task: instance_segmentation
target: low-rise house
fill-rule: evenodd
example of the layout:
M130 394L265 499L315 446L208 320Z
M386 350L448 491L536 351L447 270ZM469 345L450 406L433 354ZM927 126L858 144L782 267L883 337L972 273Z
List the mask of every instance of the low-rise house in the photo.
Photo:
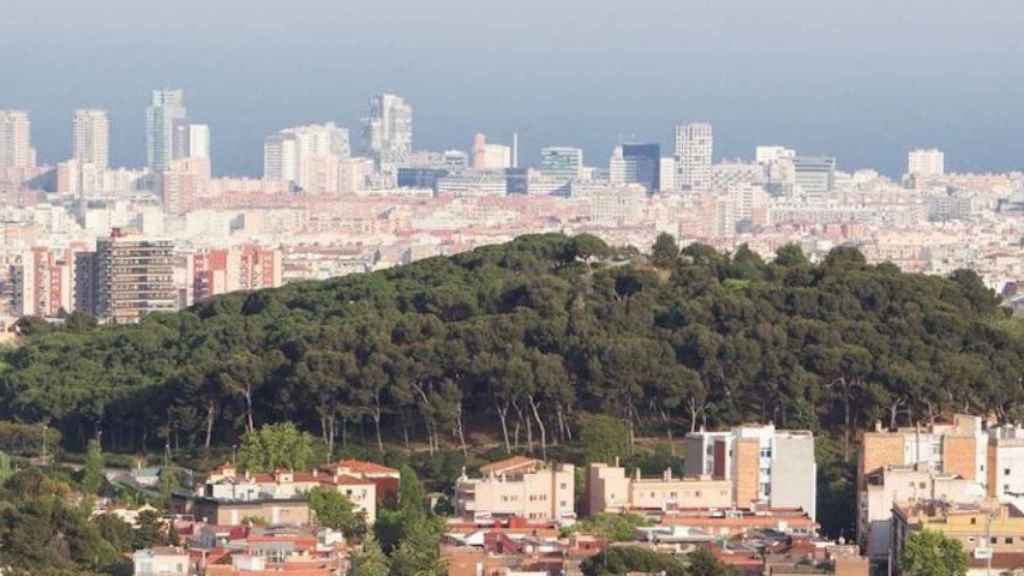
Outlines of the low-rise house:
M586 497L587 513L592 515L607 512L619 513L630 511L659 510L665 511L689 508L729 508L733 506L732 482L724 479L713 479L709 476L676 478L668 468L660 478L642 478L639 469L630 477L624 468L600 463L593 463L588 467L586 479Z
M134 570L134 576L190 576L195 573L188 551L182 548L172 547L161 547L139 550L132 555Z
M378 505L390 501L397 501L400 482L400 470L372 462L349 459L344 459L320 468L325 472L335 476L347 476L372 481L376 488L376 501Z
M345 474L336 469L315 470L311 472L295 472L288 470L278 470L273 474L259 474L241 473L233 466L226 464L214 470L195 495L175 495L172 504L173 512L180 514L192 514L201 521L215 524L236 525L247 519L273 524L306 525L312 520L307 493L318 487L336 490L346 496L353 504L356 511L364 513L368 524L373 524L376 514L376 485L374 481Z
M464 473L455 483L455 508L459 516L469 518L492 518L516 516L530 520L570 523L575 520L575 468L568 464L546 464L539 460L517 456L481 467L479 478L470 478Z

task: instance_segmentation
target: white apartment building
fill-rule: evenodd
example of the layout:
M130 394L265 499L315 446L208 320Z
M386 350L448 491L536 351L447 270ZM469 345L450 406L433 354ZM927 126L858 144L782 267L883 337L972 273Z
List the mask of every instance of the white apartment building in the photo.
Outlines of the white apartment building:
M0 110L0 168L30 168L36 166L36 153L31 141L31 122L27 112L16 110Z
M944 175L945 171L944 160L944 153L937 149L933 148L931 149L916 149L909 152L908 157L908 165L907 174L911 176L933 177Z
M91 109L81 109L75 111L73 119L73 159L84 165L89 164L99 170L106 170L109 166L109 120L106 111Z
M707 186L711 176L711 170L713 159L713 130L711 125L707 123L693 123L676 127L675 151L678 163L678 184L683 187L691 189L699 189Z
M302 189L316 193L337 192L339 164L351 155L349 131L332 123L321 125L310 125L288 128L266 138L264 145L264 179L289 182Z
M691 476L705 476L733 481L734 501L737 506L765 505L775 508L800 508L814 520L816 513L816 478L817 468L814 452L814 437L810 431L777 431L773 425L759 426L742 426L721 432L692 432L687 438L686 475Z

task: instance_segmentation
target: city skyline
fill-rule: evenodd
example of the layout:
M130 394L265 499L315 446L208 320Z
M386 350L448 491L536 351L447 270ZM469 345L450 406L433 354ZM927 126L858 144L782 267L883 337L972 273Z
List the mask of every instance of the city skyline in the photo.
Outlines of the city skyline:
M139 102L154 86L184 87L192 114L213 126L215 171L222 175L259 173L262 138L285 127L332 121L357 133L369 94L385 91L401 94L417 107L417 148L465 148L478 130L502 142L518 131L524 163L535 163L541 146L580 146L589 159L608 156L621 133L671 149L674 124L707 121L716 127L719 158L746 156L755 144L778 143L810 153L835 155L846 168L874 167L893 177L909 149L933 146L947 151L951 171L1005 171L1022 165L1017 135L1024 130L1024 119L1014 113L1024 92L1019 31L1024 14L1016 2L993 1L980 10L914 1L893 5L876 1L827 8L801 0L782 11L771 6L644 2L627 11L581 10L578 0L541 12L536 1L493 7L487 14L465 2L449 2L441 19L434 8L409 4L356 11L319 2L299 2L295 10L270 5L255 13L239 11L234 1L203 8L199 19L192 0L145 11L119 0L89 10L47 1L9 8L0 27L0 63L15 78L0 95L0 107L31 110L41 159L70 156L64 125L74 108L93 107L111 110L113 164L140 165L145 154ZM60 36L60 45L38 40Z
M715 131L711 163L733 161L756 162L755 152L758 147L783 146L791 149L802 149L796 145L770 138L753 141L749 149L735 150L736 143L746 137L721 133L714 123L701 119L688 119L666 124L663 137L645 138L636 133L620 133L601 151L590 153L586 147L575 142L540 142L528 132L513 131L507 134L487 132L489 138L495 137L495 145L511 147L513 140L518 140L516 148L522 158L521 165L542 168L545 148L569 148L582 150L586 158L606 158L617 146L646 143L659 144L663 158L680 158L680 151L686 149L684 132L696 126ZM190 124L190 118L177 119L171 132L184 129L182 136L167 134L174 157L190 158L192 140L199 136L198 154L211 161L215 176L260 178L266 173L266 145L268 141L294 130L325 125L349 133L349 150L352 156L368 156L367 112L364 98L364 111L353 115L358 118L346 124L330 119L316 119L289 127L282 126L262 136L252 149L224 151L215 138L210 139L211 123ZM101 146L106 156L101 164L117 168L144 168L149 164L148 121L154 107L151 102L138 126L118 126L111 118L120 116L119 112L104 108L75 107L65 119L67 125L61 137L68 142L67 151L58 157L47 156L39 150L38 141L52 135L40 135L34 113L27 107L2 110L6 113L27 113L31 132L31 142L36 164L54 166L61 161L75 158L79 115L101 115L104 142ZM932 142L902 144L895 159L886 157L880 165L852 165L830 150L801 150L806 155L835 157L837 168L852 172L861 169L875 170L894 180L907 173L907 154L950 149ZM992 173L1024 170L1024 156L1019 164L1000 169L984 167L973 170L974 159L950 155L943 163L947 171L955 173ZM469 153L472 159L474 139L486 131L476 130L460 141L437 145L412 145L412 152L456 150ZM416 110L416 142L437 140L422 135L420 110L410 99L385 92L373 97L385 95L413 105ZM144 142L138 147L127 146L132 151L117 150L114 143L126 141L124 132L139 132ZM154 97L172 91L186 102L193 100L186 89L165 89L149 90ZM220 167L218 160L228 155L242 158L243 170L234 170L238 163ZM134 161L124 162L123 157L140 157ZM581 141L594 140L579 135ZM222 132L213 126L218 138ZM843 148L838 141L834 148ZM593 165L605 165L603 160ZM686 169L679 165L680 174Z

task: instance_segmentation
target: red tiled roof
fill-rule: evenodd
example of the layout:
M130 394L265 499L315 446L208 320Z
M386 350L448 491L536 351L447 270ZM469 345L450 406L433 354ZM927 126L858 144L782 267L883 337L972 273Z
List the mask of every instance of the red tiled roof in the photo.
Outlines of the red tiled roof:
M377 463L352 459L345 459L328 465L327 468L332 469L345 468L355 473L366 474L397 474L401 472L397 469L388 467Z
M484 474L499 473L518 468L541 464L541 461L523 456L514 456L509 458L481 466L480 472Z

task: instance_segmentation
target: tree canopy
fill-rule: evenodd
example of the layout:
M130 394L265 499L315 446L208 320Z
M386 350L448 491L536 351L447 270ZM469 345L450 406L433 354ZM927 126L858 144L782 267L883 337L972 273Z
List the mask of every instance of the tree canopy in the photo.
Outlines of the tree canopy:
M89 322L30 330L19 347L0 350L0 419L21 422L17 442L28 451L47 425L69 449L81 450L94 437L110 451L242 445L241 459L254 470L310 464L306 439L276 450L264 427L287 421L318 436L331 455L357 435L363 443L384 450L385 441L421 444L434 453L448 445L464 448L473 433L493 434L507 452L530 452L542 457L551 444L577 440L587 413L603 413L622 422L628 443L639 434L665 434L755 420L850 437L879 421L891 426L926 421L956 409L995 415L1005 421L1017 418L1024 402L1024 339L1006 325L1007 313L974 272L960 271L947 278L901 273L890 265L872 266L853 248L839 247L819 264L811 264L797 246L781 247L776 260L766 262L744 246L731 256L701 245L686 246L675 259L669 238L659 240L657 268L632 252L613 249L594 236L524 235L510 243L367 274L218 297L178 313L149 315L137 326L97 326ZM275 428L274 438L292 433Z

